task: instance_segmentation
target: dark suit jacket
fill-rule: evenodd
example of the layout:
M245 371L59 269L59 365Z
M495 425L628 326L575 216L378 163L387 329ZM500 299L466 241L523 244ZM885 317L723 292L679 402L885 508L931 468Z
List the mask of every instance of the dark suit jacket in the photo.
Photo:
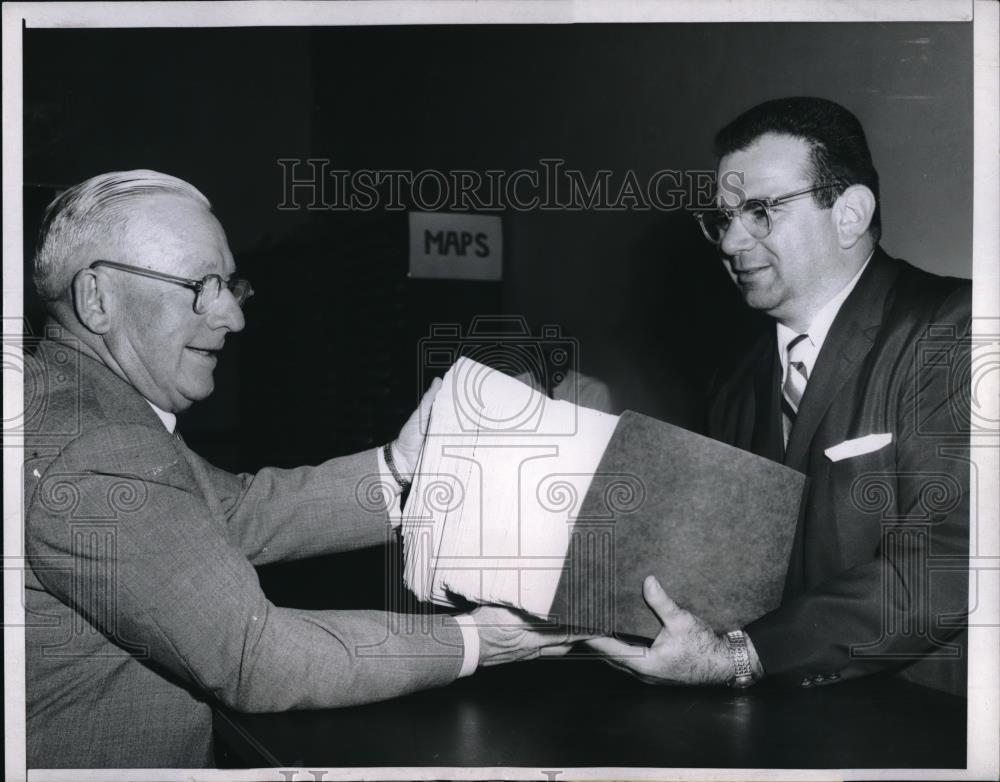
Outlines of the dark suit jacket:
M464 646L454 620L437 617L430 630L407 632L387 614L365 611L307 611L276 607L262 594L253 565L384 543L388 525L373 451L294 470L263 469L255 475L226 473L205 462L167 431L141 395L103 365L63 343L44 342L27 368L25 388L28 419L25 454L26 586L27 750L29 767L199 767L211 764L211 701L216 700L240 710L261 711L351 705L451 682L459 672Z
M810 687L891 667L912 680L965 695L964 627L967 604L969 517L969 346L972 289L969 281L933 276L878 250L837 316L818 357L785 452L781 428L781 372L773 325L718 383L710 405L709 434L807 473L810 480L790 559L781 607L746 627L767 673ZM824 451L845 441L888 432L893 441L877 450L834 462Z

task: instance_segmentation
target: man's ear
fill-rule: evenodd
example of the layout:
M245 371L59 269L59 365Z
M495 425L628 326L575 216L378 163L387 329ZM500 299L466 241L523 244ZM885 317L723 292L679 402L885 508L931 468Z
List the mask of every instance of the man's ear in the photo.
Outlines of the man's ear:
M836 225L839 244L842 249L848 249L856 244L858 240L866 234L874 214L876 204L874 195L870 189L863 185L852 185L841 194L835 203L833 209L833 215Z
M81 269L74 277L71 286L74 311L79 321L92 332L99 335L104 335L110 329L109 300L109 293L102 285L102 278L95 269Z

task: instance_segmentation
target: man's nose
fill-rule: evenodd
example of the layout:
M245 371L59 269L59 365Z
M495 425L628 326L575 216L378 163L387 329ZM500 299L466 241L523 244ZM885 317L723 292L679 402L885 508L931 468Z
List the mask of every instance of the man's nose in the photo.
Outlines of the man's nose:
M245 326L245 318L242 310L232 292L224 287L218 298L208 310L208 323L213 329L224 328L231 332L240 332Z
M729 224L724 233L720 244L720 248L723 254L731 257L750 249L756 244L757 239L750 234L747 230L739 216L736 216Z

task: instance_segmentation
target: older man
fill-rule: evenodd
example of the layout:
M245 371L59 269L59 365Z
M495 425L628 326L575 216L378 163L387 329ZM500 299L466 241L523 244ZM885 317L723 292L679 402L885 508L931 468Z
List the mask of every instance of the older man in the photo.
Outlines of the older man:
M935 277L881 251L878 179L861 125L849 111L827 100L804 97L771 101L751 108L717 135L719 208L698 214L705 236L715 245L748 306L770 315L775 324L721 375L709 408L710 435L794 467L811 478L794 543L781 606L745 627L720 636L673 602L652 577L644 585L644 596L664 626L650 650L632 648L610 638L590 643L645 679L667 683L748 685L765 674L808 688L886 669L919 683L965 695L964 619L967 609L969 489L967 374L971 310L969 281Z
M176 415L213 392L213 372L227 336L244 328L243 305L252 292L249 283L234 276L236 268L222 228L202 193L181 180L149 170L100 175L62 193L45 214L36 257L35 284L48 306L50 324L26 375L27 437L25 452L25 504L27 543L27 742L29 767L199 767L211 764L211 703L252 711L351 705L447 683L477 667L526 657L565 639L534 631L502 608L481 608L469 617L438 617L429 632L404 630L425 625L370 611L304 611L276 607L262 594L253 566L386 542L387 509L411 477L421 443L418 415L428 412L434 387L391 446L295 470L263 469L255 475L223 473L190 451L174 432Z

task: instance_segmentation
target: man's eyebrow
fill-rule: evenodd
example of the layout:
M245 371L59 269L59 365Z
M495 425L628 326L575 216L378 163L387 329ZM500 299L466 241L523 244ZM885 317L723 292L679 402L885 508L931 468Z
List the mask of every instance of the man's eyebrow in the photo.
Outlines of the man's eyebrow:
M236 269L234 264L231 271L227 271L224 264L220 267L218 263L212 261L200 259L195 262L191 273L191 277L199 280L209 275L215 274L227 280L236 275Z
M777 192L772 195L758 194L751 194L747 192L743 193L742 203L749 201L767 201L785 194L785 191L779 188Z

